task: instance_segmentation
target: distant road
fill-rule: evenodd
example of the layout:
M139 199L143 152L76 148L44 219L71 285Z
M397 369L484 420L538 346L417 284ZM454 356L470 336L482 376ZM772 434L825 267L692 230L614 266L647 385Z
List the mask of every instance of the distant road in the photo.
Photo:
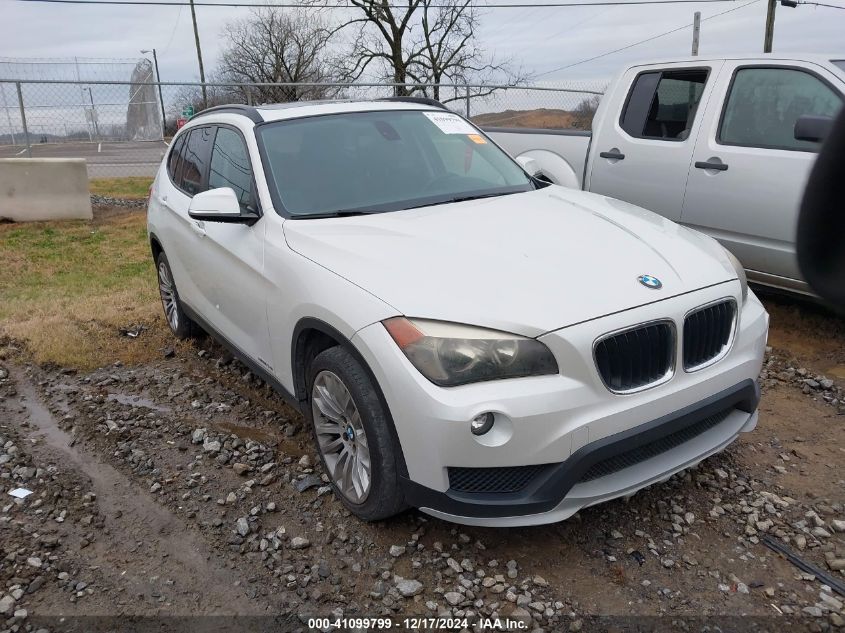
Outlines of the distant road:
M86 158L89 178L132 176L154 176L168 146L163 141L149 141L145 142L87 142L32 144L32 158ZM14 146L0 146L0 158L27 157L26 147L20 145Z

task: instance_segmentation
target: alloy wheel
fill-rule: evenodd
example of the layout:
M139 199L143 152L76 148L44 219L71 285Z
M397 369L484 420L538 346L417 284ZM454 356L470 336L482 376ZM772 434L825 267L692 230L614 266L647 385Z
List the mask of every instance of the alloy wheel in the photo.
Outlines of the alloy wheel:
M324 369L318 373L314 380L311 396L313 421L319 448L335 486L351 503L360 504L365 501L370 491L372 474L370 453L366 434L359 411L347 387L335 373Z
M179 321L177 298L175 287L171 278L170 272L165 262L159 262L158 270L160 294L166 317L169 325L174 332L178 331Z

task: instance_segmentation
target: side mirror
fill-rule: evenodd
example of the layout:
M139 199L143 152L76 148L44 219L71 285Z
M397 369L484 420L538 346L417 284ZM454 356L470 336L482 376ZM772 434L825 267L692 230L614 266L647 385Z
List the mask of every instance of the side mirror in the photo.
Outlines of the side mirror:
M539 163L533 158L526 156L520 156L515 159L525 171L532 177L537 177L542 174L542 169Z
M832 126L833 119L829 117L809 115L804 115L797 118L794 128L794 137L796 140L813 142L823 142L828 135Z
M195 195L192 199L188 211L188 215L195 220L217 222L252 224L258 220L260 216L255 213L241 211L240 204L232 188L222 187L205 191Z

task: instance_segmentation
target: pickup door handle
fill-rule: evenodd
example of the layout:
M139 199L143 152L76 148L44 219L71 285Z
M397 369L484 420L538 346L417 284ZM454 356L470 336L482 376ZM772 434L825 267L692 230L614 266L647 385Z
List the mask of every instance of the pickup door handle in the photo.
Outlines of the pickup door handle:
M625 158L624 154L617 151L611 151L607 152L600 152L599 156L606 159L621 160Z
M711 170L724 171L728 170L728 165L724 163L720 162L700 161L695 162L695 167L700 169Z

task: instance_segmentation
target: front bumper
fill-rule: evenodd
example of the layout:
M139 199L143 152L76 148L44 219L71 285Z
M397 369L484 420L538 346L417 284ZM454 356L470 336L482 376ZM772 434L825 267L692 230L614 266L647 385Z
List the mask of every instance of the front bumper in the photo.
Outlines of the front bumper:
M689 466L727 446L741 432L755 427L758 393L754 382L762 364L769 317L752 292L741 310L729 352L713 365L691 373L683 372L680 344L675 374L664 383L637 393L613 394L604 387L592 358L592 343L603 334L641 322L666 318L674 320L680 331L686 311L731 295L741 304L738 282L729 282L559 330L539 337L554 352L562 372L558 375L486 382L445 389L431 384L413 368L379 323L362 329L353 340L378 380L393 418L407 468L404 484L408 502L435 516L462 523L484 525L528 525L562 520L588 505L632 493ZM517 493L460 492L450 487L449 468L482 469L525 467L538 466L530 484ZM633 449L645 447L687 427L696 431L677 445L596 477L583 478L588 468ZM469 432L469 420L485 411L492 411L497 419L493 430L482 437ZM720 412L718 423L700 425L703 420Z
M410 504L438 517L465 524L512 526L551 522L565 519L584 507L634 492L653 483L660 481L722 449L735 439L739 432L752 429L756 425L759 388L753 380L747 380L696 405L582 447L563 462L546 466L528 487L517 493L460 493L450 490L437 492L409 481L405 482L407 499ZM592 479L594 471L608 473ZM672 447L660 452L665 445Z

